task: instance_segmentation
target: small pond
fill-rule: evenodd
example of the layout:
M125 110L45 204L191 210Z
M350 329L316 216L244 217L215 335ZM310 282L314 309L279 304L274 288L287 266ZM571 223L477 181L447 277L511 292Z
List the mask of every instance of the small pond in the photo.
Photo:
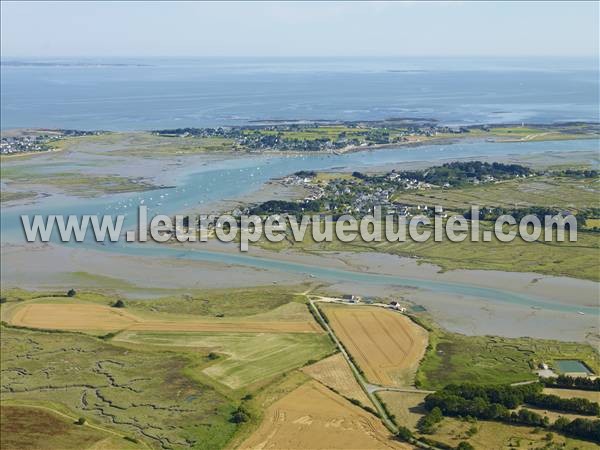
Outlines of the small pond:
M588 367L582 362L578 360L557 360L556 363L557 368L560 373L585 373L590 374L592 373Z

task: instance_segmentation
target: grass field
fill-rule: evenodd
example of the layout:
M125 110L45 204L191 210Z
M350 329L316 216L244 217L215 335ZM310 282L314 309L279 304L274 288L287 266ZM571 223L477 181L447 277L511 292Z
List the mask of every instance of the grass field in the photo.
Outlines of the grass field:
M115 341L142 344L146 348L153 346L160 346L193 349L217 353L222 356L206 368L202 369L202 373L232 389L238 389L302 366L308 362L323 358L334 351L334 346L325 334L275 333L198 333L134 332L128 331L117 335Z
M357 400L363 405L372 406L371 402L356 380L348 364L342 354L338 353L302 369L303 372L345 397Z
M557 448L587 450L598 449L597 445L584 441L568 438L552 432L549 440L547 430L524 426L513 426L495 422L480 421L473 423L445 417L437 429L430 437L435 440L455 447L460 441L467 441L477 449L494 450L504 450L510 448L542 449ZM468 431L472 428L476 428L476 433L470 437Z
M435 188L424 190L403 191L396 194L393 200L409 205L443 206L445 209L462 213L474 205L509 208L535 206L552 207L560 209L576 209L595 207L600 207L600 185L595 178L579 178L548 176L534 177L508 180L496 183L489 183L469 186L453 189L441 189Z
M322 308L333 330L370 382L382 385L395 386L411 386L414 381L414 375L427 345L427 332L402 314L373 307L354 307L332 306L322 306Z
M546 388L545 387L542 393L552 395L556 395L562 398L584 398L594 402L600 403L600 392L596 391L591 391L572 389Z
M425 242L414 242L407 236L406 242L390 242L383 238L381 242L367 242L357 239L352 242L340 242L335 235L332 242L314 242L310 225L302 242L294 242L291 237L279 243L270 243L263 239L259 244L266 249L277 251L288 249L312 253L327 251L352 252L378 252L410 257L418 257L421 261L438 265L444 270L466 269L493 270L512 272L533 272L546 275L565 276L596 281L600 281L600 272L597 268L598 256L600 249L600 233L588 232L578 232L577 242L568 242L544 241L526 242L518 237L511 242L505 243L498 241L493 234L491 242L473 242L469 239L459 242L452 242L447 239L437 242L432 238ZM480 222L480 231L493 230L493 225L486 222Z
M6 167L1 170L2 180L8 187L12 185L29 189L38 186L42 187L47 186L64 191L71 195L83 197L93 197L101 195L145 191L159 187L139 178L130 178L116 175L84 174L78 171L68 172L41 170L34 168L24 167ZM2 195L11 195L6 192Z
M317 382L310 382L301 386L273 404L267 409L264 419L260 426L239 448L244 449L328 449L337 448L360 449L396 449L409 448L411 447L393 439L388 431L376 417L349 402Z
M0 192L0 202L2 203L14 201L32 199L38 196L35 192L28 191L24 191L14 192L5 190Z
M306 290L306 286L259 286L240 289L213 289L198 291L192 291L178 295L171 295L159 298L138 300L128 300L128 305L134 309L158 312L210 316L221 315L228 317L248 316L269 311L291 302L303 302L305 298L294 293Z
M228 420L235 407L228 399L207 385L192 380L183 374L187 366L204 362L200 355L180 355L155 348L145 351L122 348L82 334L38 332L3 327L1 344L2 370L2 386L1 397L3 405L31 404L50 407L73 417L84 417L91 423L140 440L154 448L176 447L209 449L222 447L231 437L237 426Z
M128 449L145 448L140 444L136 444L114 435L88 426L76 425L74 421L50 411L34 407L2 405L0 409L0 447L7 450L23 450L27 449L50 450L111 449L119 448L124 450Z
M390 414L392 414L396 424L400 426L404 426L412 430L414 430L419 419L427 412L422 404L427 394L403 392L381 391L376 394L385 405Z
M158 136L148 132L113 132L100 135L65 138L52 143L57 150L87 151L105 148L109 150L103 154L118 156L156 157L163 157L201 153L232 151L233 141L229 139L217 137L208 138L194 137L180 137Z
M489 336L466 336L434 329L430 334L430 345L417 373L417 385L429 389L437 389L451 383L458 383L466 381L483 384L503 384L536 379L537 375L532 372L542 362L548 363L551 367L555 359L578 359L583 361L598 374L600 367L600 354L588 344L526 338L508 338Z

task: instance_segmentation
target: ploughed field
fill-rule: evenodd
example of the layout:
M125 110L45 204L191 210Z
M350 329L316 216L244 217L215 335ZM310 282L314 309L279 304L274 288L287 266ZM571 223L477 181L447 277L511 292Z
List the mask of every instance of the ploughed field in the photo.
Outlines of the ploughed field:
M271 405L267 410L261 426L239 447L243 449L330 449L334 448L355 449L403 449L412 447L393 439L391 434L382 424L378 418L351 403L324 386L314 381L304 384Z
M364 373L368 381L376 384L388 386L408 386L413 384L415 375L420 361L425 353L428 341L427 331L413 322L407 317L397 312L375 307L351 306L353 307L327 306L323 309L336 335Z

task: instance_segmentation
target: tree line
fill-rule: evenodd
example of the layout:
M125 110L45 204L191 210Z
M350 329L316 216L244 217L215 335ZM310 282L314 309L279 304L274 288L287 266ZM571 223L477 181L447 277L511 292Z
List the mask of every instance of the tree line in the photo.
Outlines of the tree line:
M547 378L543 378L539 381L547 387L567 389L577 389L591 391L600 391L600 378L592 379L585 377L573 377L566 375L560 375L557 377Z
M475 417L480 419L489 420L554 429L572 436L600 443L600 420L579 418L572 421L562 418L551 424L548 418L525 408L514 411L514 409L526 404L559 411L585 415L596 416L600 414L600 407L597 403L584 399L562 399L558 396L542 394L543 385L539 383L517 386L504 385L500 386L479 386L466 383L448 385L444 389L429 395L425 399L425 408L430 412L437 408L443 415L461 417ZM433 423L438 417L437 413L431 417Z

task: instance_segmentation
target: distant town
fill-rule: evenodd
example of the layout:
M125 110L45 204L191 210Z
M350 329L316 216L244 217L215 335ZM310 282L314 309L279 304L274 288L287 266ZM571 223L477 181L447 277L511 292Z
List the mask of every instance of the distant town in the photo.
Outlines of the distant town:
M576 178L598 178L598 170L558 170L537 172L528 167L517 164L506 164L495 162L468 161L447 163L421 171L392 171L387 173L370 175L362 172L344 173L320 173L312 171L299 171L277 181L286 186L300 186L307 192L302 200L296 201L272 200L242 209L238 208L232 211L232 215L251 214L261 215L274 214L296 215L306 213L323 213L335 216L345 214L372 214L375 207L381 207L381 214L395 214L408 217L416 215L434 217L436 205L425 203L426 197L422 197L423 203L407 203L403 199L402 193L406 192L439 189L445 190L489 183L493 184L512 179L539 176L554 176ZM495 220L499 215L510 214L519 218L530 213L542 217L546 214L567 216L575 213L578 219L578 226L585 226L587 216L594 217L600 213L599 208L588 208L575 211L533 206L509 209L497 207L481 207L479 220ZM442 209L437 212L445 219L449 213L462 213L466 218L470 218L470 211L446 211Z
M37 130L29 132L17 133L10 135L2 135L0 142L0 154L7 155L18 154L32 152L42 152L49 151L54 149L53 143L61 139L68 137L80 136L99 135L105 133L104 131L92 131L66 130Z
M157 136L167 136L230 139L236 149L254 151L267 150L290 151L327 151L335 153L339 151L397 144L416 143L436 139L449 139L461 137L487 138L509 140L530 140L545 136L550 139L558 136L576 138L597 136L600 131L600 125L593 123L573 123L542 125L527 125L523 123L514 125L486 125L454 126L440 125L435 119L404 118L379 121L361 121L275 122L234 127L165 129L152 131Z

